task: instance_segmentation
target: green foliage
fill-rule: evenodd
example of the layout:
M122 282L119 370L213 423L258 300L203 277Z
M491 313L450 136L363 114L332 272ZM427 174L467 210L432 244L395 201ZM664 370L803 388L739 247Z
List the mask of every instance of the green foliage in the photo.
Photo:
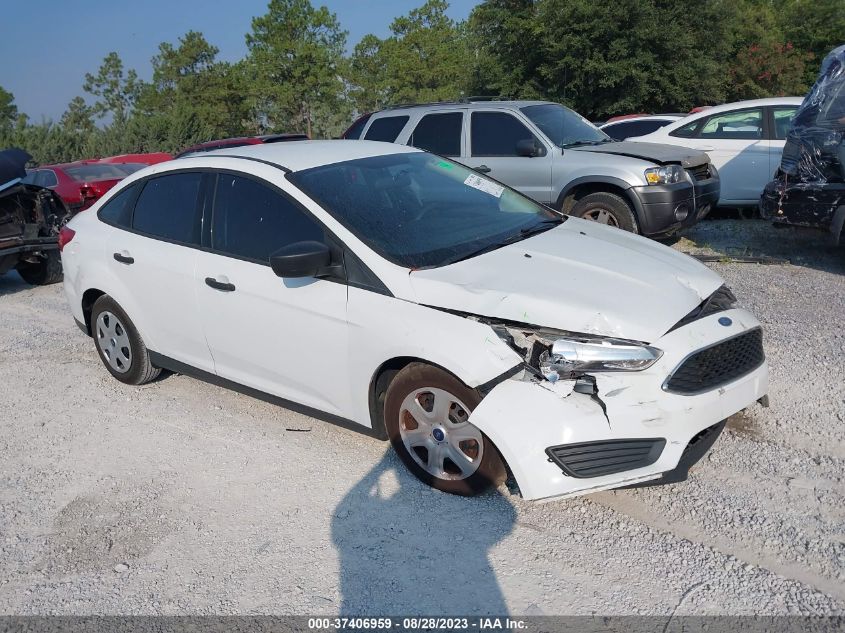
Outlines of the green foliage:
M304 131L310 135L332 135L343 130L326 114L334 108L342 108L344 104L341 73L344 66L343 57L347 33L341 29L337 17L325 7L315 9L308 0L270 0L267 14L253 19L251 32L245 38L250 53L244 63L254 128L290 132Z
M338 136L357 114L397 103L451 100L467 95L492 95L562 101L589 118L643 111L683 111L699 105L777 95L803 95L814 80L823 56L845 41L845 10L842 0L588 0L481 0L464 23L449 19L447 0L419 0L421 6L393 20L388 38L366 34L347 57L346 34L334 13L307 0L270 0L265 14L254 19L246 39L248 55L234 64L217 60L218 48L193 29L174 42L162 42L151 62L152 80L142 82L114 51L106 56L95 74L86 74L83 89L90 98L74 97L59 121L32 122L18 110L12 94L0 87L0 145L25 147L39 163L58 162L130 152L178 151L193 143L216 138L270 132L306 132L315 138Z
M427 0L423 5L404 16L397 17L390 26L392 35L384 40L372 35L365 36L355 49L349 64L349 79L352 85L350 93L358 112L370 111L389 104L457 99L465 93L470 55L465 25L457 24L445 14L449 4L444 0Z

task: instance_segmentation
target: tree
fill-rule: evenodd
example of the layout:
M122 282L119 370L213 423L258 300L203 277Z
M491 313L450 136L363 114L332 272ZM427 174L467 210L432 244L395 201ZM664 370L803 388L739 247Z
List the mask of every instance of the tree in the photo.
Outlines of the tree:
M824 57L835 47L845 44L845 6L842 0L773 0L785 42L789 42L799 51L806 51L812 55L805 67L804 82L808 86L814 83Z
M518 98L537 98L545 93L538 70L542 57L542 50L538 44L542 35L542 28L537 19L537 0L486 0L473 9L468 22L473 67L470 82L470 91L476 94L503 96Z
M446 15L449 4L444 0L427 0L422 6L394 20L390 27L392 35L382 40L373 35L365 36L356 48L350 62L352 93L358 112L377 108L390 103L423 102L456 99L465 94L469 69L467 35L463 24L457 24Z
M790 44L768 43L761 45L752 45L740 51L729 72L730 81L726 92L729 99L736 100L777 96L803 95L809 88L805 80L807 62L813 58L812 54L799 51Z
M696 4L693 11L688 4L669 0L542 0L538 6L542 60L537 69L548 96L572 106L583 115L596 118L627 112L681 110L697 105L722 101L723 97L725 51L721 46L726 30L724 4L729 0L714 0Z
M93 113L100 117L111 114L115 122L121 123L126 121L137 99L140 86L135 70L130 70L124 75L123 62L116 52L111 52L105 57L96 76L86 72L83 91L100 98L93 106Z
M268 128L279 131L305 131L310 135L332 135L337 132L325 117L325 109L343 108L344 87L340 74L343 68L343 56L347 33L341 29L336 16L325 7L315 9L308 0L271 0L266 14L252 19L252 31L246 37L249 53L245 67L256 129ZM324 110L317 116L318 104Z
M0 87L0 129L9 130L13 127L18 118L18 109L14 102L14 95Z

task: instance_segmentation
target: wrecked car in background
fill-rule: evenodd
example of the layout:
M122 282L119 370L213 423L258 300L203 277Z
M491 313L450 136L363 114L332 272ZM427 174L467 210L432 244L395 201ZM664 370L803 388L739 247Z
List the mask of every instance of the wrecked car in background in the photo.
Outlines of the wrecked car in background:
M0 275L16 268L23 279L31 284L40 285L62 281L62 268L59 252L59 231L69 217L69 211L58 195L48 189L22 182L26 174L25 165L32 157L21 149L0 150Z
M773 181L766 186L760 202L761 216L778 223L814 227L829 231L835 244L841 242L845 216L845 44L832 51L823 61L819 77L802 103L794 118L785 146L781 163Z
M766 397L769 383L759 321L739 307L719 276L696 260L639 236L559 213L462 164L414 148L367 141L311 141L232 148L193 155L131 175L88 212L78 214L64 229L65 294L74 317L114 379L133 385L151 381L163 367L215 382L389 439L408 469L424 483L446 492L471 495L504 481L510 471L525 499L551 498L652 480L680 480L718 437L727 417Z

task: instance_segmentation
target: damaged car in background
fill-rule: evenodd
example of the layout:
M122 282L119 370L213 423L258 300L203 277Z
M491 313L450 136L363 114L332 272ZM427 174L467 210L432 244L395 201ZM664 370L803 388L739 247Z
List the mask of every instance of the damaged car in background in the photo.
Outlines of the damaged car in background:
M780 166L773 181L766 186L760 202L761 215L775 223L814 227L829 231L835 244L841 243L845 221L845 45L833 50L823 61L819 77L797 111L788 134Z
M65 293L77 324L90 337L107 371L125 384L143 384L166 368L229 387L388 439L410 471L423 482L449 493L473 495L512 476L525 499L548 499L653 480L678 481L716 440L728 416L767 398L768 374L759 321L737 303L719 276L695 260L642 237L560 213L454 161L408 147L365 141L319 141L258 145L198 154L136 172L64 228Z
M21 149L0 150L0 275L15 268L26 282L37 285L55 283L62 280L62 268L59 252L59 230L71 215L58 195L48 189L23 182L26 175L25 165L32 157Z

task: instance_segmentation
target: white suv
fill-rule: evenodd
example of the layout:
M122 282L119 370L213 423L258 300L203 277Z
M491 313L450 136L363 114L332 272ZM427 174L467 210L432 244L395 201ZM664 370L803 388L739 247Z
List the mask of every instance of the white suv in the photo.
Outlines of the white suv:
M758 320L739 308L718 276L691 258L632 234L560 214L460 164L415 149L375 142L321 141L221 150L152 166L129 177L63 228L64 288L75 319L94 340L106 369L120 381L137 385L155 378L161 368L187 373L369 432L391 442L411 471L424 482L451 493L474 494L513 475L525 499L548 498L661 478L677 479L716 439L726 417L766 397L768 376Z

